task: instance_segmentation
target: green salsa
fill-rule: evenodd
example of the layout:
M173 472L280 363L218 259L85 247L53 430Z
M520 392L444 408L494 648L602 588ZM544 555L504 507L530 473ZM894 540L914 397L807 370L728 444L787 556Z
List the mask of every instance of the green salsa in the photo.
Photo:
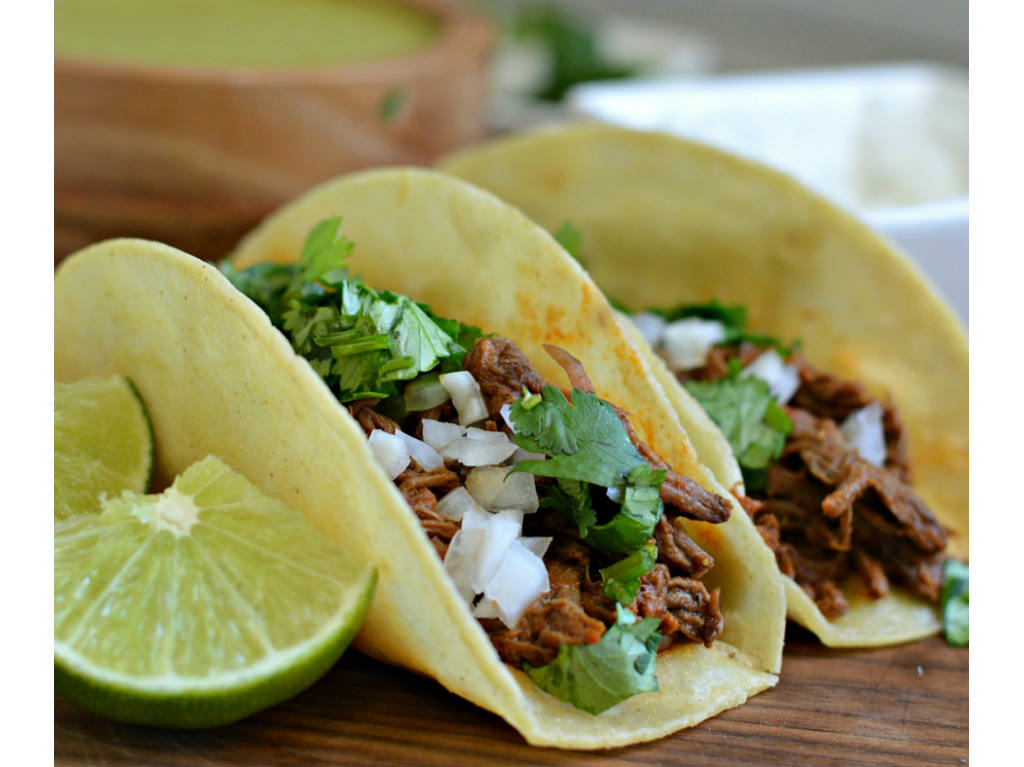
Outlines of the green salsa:
M438 36L439 21L427 13L396 3L373 0L55 0L55 55L151 65L256 68L318 67L396 57L426 49Z

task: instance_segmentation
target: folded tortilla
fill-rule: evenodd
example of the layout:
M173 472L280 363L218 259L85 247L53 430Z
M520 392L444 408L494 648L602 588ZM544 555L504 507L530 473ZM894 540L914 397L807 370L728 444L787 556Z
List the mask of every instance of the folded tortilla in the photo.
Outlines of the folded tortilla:
M725 631L711 648L681 644L658 656L659 692L637 695L598 715L587 714L541 691L525 674L502 663L489 639L446 574L441 561L401 494L373 459L362 429L268 318L213 267L163 244L128 239L99 243L63 261L55 281L55 371L60 381L113 372L129 375L145 400L153 421L159 476L166 480L209 452L218 455L265 491L303 512L319 529L380 572L377 593L355 646L372 656L433 677L450 690L502 716L531 743L568 748L611 747L652 739L697 723L775 684L780 667L786 605L771 553L738 505L726 524L688 523L687 532L716 559L704 582L721 588ZM679 471L715 493L726 493L700 461L644 358L627 339L600 291L544 230L490 194L436 172L410 169L366 172L329 182L280 210L243 241L232 258L236 266L297 260L308 231L323 218L342 215L342 232L357 245L348 265L370 285L409 295L445 315L500 333L519 344L548 380L561 380L562 372L542 351L543 342L564 346L580 358L600 395L627 410L640 437Z
M860 222L781 173L698 144L673 137L593 124L547 129L472 148L443 160L440 167L500 196L554 232L568 219L582 234L582 260L604 292L636 310L714 299L748 307L751 329L786 339L801 338L803 355L821 369L864 383L875 394L891 393L909 433L915 490L950 533L949 553L968 556L968 352L966 335L954 315L910 261ZM935 606L901 591L874 602L853 581L844 588L851 610L830 622L796 583L786 577L789 616L813 631L826 645L869 646L909 641L937 632L940 626ZM743 480L727 441L635 331L626 326L664 388L700 458L725 488Z

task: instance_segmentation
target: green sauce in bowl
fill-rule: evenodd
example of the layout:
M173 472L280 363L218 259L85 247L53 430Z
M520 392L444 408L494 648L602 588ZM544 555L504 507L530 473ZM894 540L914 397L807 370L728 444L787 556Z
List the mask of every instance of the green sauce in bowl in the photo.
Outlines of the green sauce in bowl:
M55 52L57 56L159 66L250 68L296 68L321 67L399 57L424 50L438 38L439 20L410 6L378 0L55 0Z

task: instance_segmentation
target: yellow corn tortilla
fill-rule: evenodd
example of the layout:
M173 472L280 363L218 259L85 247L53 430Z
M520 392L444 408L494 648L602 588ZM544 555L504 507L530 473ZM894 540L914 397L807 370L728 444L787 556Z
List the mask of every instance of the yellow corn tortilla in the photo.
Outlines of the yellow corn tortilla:
M443 570L441 560L398 490L372 459L363 431L265 315L212 267L168 246L140 240L115 240L89 247L62 262L55 280L55 371L59 381L114 371L130 376L146 402L153 421L159 475L166 479L208 453L216 453L269 494L288 502L360 560L372 562L379 570L377 593L355 646L373 656L434 677L448 689L503 717L532 744L572 748L612 747L652 739L699 722L775 684L780 667L786 603L771 554L738 506L725 524L690 523L687 531L717 560L705 583L721 587L725 632L712 648L682 645L658 657L659 692L637 695L599 715L587 714L542 692L521 672L502 663L487 636ZM629 411L638 434L674 467L715 492L726 493L699 461L641 354L629 342L600 291L544 230L491 195L433 171L398 169L363 173L328 182L276 213L242 242L234 256L235 266L297 259L309 229L324 218L341 214L343 233L356 244L349 267L371 286L393 290L431 304L437 312L503 334L521 345L544 376L560 382L565 376L540 348L546 342L561 345L581 359L599 394Z
M891 393L908 428L916 491L951 532L949 552L964 558L968 552L968 355L966 335L952 313L909 260L861 223L781 173L695 143L664 135L593 124L580 124L535 132L463 151L444 160L440 167L502 197L554 232L568 219L582 234L582 256L592 277L608 294L636 310L711 299L748 306L750 329L804 342L802 352L819 368L865 383L875 394ZM843 589L852 603L848 614L830 623L792 579L786 578L789 615L831 646L874 646L913 640L935 633L941 627L935 608L905 593L873 602L852 582ZM733 487L742 477L725 439L637 334L627 328L662 385L700 457L725 487Z

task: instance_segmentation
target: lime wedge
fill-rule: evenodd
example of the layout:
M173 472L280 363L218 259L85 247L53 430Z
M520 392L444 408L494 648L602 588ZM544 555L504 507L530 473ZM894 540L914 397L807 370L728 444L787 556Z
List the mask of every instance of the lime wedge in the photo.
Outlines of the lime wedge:
M55 383L54 414L54 521L82 512L99 512L102 494L115 495L126 489L142 493L148 489L153 467L153 437L145 406L128 378L114 376L109 378L91 378L69 384Z
M104 503L101 514L75 516L55 524L54 580L55 690L85 709L124 721L183 728L212 726L236 720L291 696L316 681L340 657L366 615L376 581L375 569L354 564L343 550L313 528L302 515L268 496L213 455L187 469L162 495L140 495L129 491Z

